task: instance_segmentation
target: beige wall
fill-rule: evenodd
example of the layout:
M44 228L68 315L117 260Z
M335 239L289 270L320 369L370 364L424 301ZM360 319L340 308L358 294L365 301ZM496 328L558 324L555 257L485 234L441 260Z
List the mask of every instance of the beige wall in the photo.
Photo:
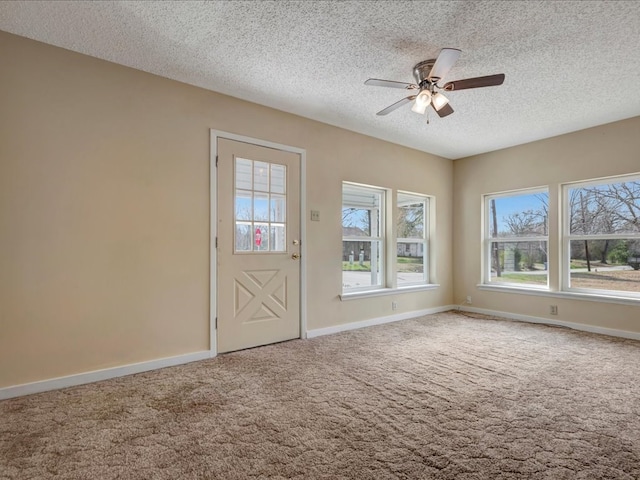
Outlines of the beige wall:
M0 32L0 247L0 387L2 387L209 349L209 129L213 128L307 149L307 208L321 211L321 222L307 222L308 246L308 328L313 329L392 314L446 305L452 302L452 162L444 159L264 107ZM429 194L437 197L437 280L442 286L434 291L340 302L341 287L341 182L347 180ZM399 302L398 312L391 312L391 299Z
M209 346L209 129L221 130L307 149L306 218L308 263L308 329L314 329L456 303L472 294L474 307L640 332L640 307L477 290L480 279L481 194L544 185L556 190L564 182L640 171L640 117L455 162L264 107L0 32L0 211L0 387L206 350ZM340 226L341 182L345 180L434 195L437 200L437 290L341 302L341 230ZM310 209L321 211L321 222L308 222ZM549 303L559 305L559 317L547 315ZM391 301L398 301L398 311L391 312Z
M609 176L640 172L640 117L626 120L553 138L455 161L454 170L454 303L462 304L467 295L471 295L474 307L635 332L640 332L640 306L636 306L540 296L534 296L479 290L477 286L481 279L481 218L483 194L530 187L550 186L550 259L557 258L559 247L557 240L558 224L558 208L556 200L562 183ZM559 273L556 262L550 261L550 285L559 289ZM559 316L552 316L548 313L550 304L558 305Z

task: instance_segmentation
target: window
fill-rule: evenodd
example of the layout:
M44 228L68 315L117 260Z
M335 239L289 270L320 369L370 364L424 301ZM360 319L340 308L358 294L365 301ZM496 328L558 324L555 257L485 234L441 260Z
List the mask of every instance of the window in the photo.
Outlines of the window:
M433 200L424 195L404 192L394 192L393 190L344 182L342 200L342 273L343 293L354 293L378 290L392 291L396 288L427 287L429 280L429 225L430 219L429 210ZM388 207L396 194L397 206L393 211ZM397 229L393 236L392 228Z
M397 195L396 240L396 278L398 287L426 284L428 280L427 252L428 224L428 197L400 192Z
M352 184L344 183L343 188L342 215L343 244L342 251L343 277L343 291L349 290L354 291L380 288L384 286L384 271L383 267L384 251L384 211L385 190L379 188L367 187Z
M277 252L286 252L286 166L282 165L240 158L235 158L235 234L234 253Z
M548 288L548 191L538 189L504 194L486 195L484 201L485 206L484 249L484 284L524 286L528 288Z
M563 254L564 252L563 285L565 290L621 296L640 296L640 176L621 178L565 185L563 189L564 215Z

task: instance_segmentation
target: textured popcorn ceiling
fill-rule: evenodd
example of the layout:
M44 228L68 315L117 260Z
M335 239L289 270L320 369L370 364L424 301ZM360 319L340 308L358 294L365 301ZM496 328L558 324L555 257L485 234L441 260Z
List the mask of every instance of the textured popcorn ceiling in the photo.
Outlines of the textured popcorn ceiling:
M459 158L640 115L640 1L548 1L314 1L205 1L86 2L82 1L0 1L0 29L37 40L300 115L449 158ZM444 81L504 72L507 76L503 86L446 93L456 113L441 120L432 111L429 124L408 105L382 118L374 113L407 95L405 91L363 85L369 77L413 82L412 69L417 62L435 57L442 47L460 48L463 53Z

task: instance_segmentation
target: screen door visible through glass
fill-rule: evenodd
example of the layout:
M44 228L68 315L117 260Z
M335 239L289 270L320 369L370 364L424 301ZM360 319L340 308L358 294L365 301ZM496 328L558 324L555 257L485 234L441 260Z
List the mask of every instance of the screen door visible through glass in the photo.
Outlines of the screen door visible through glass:
M234 196L235 226L234 253L281 252L286 251L286 193L286 183L287 167L283 165L235 157L234 161L235 183Z

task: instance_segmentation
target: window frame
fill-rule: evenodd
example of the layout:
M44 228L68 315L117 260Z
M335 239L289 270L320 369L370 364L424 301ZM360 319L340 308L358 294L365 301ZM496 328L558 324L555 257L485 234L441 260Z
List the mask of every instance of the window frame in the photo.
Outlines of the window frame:
M393 284L399 289L407 289L430 284L430 257L429 238L430 240L431 207L432 197L422 194L400 190L395 192L396 206L394 213L397 213L401 207L400 202L400 196L403 195L409 197L417 203L422 203L423 211L423 233L422 238L416 237L398 237L397 222L399 218L394 218L395 222L393 223L395 231L395 263ZM423 276L422 281L398 284L398 272L397 268L398 262L398 245L401 243L413 243L422 244L423 251L422 258Z
M374 193L380 196L380 204L377 210L378 212L378 236L369 235L369 236L342 235L342 245L346 242L370 242L373 250L373 245L375 241L379 246L378 257L379 259L379 268L375 270L372 265L371 269L372 285L359 287L345 288L343 281L342 294L347 293L366 292L385 288L386 268L386 214L387 190L381 187L359 184L351 182L342 182L342 193L341 210L344 210L345 206L344 200L345 186L356 192ZM361 208L361 206L354 204L346 208ZM373 255L371 255L371 262L373 263ZM342 230L345 225L341 225ZM372 220L371 225L375 224Z
M289 193L287 189L288 167L284 164L246 158L239 156L233 156L233 219L234 223L233 234L233 255L281 255L287 253L287 223ZM250 181L249 188L238 186L238 169L242 162L249 162L251 166ZM266 190L256 189L255 172L257 162L265 164L267 171ZM249 228L250 249L238 249L238 226L244 226ZM249 218L238 218L238 203L239 193L245 194L245 198L249 198ZM266 219L259 220L255 218L256 196L266 196ZM272 249L271 234L273 227L282 227L282 249ZM272 199L281 198L283 208L282 213L283 221L272 220ZM278 192L272 185L274 167L280 167L283 172L283 179L282 192ZM256 249L255 241L256 229L260 228L261 236L265 235L259 226L266 226L266 241L267 249Z
M549 266L552 260L549 258L550 242L550 232L549 215L547 215L546 235L530 235L503 237L491 237L491 216L490 207L491 201L500 198L512 197L524 195L533 195L541 193L546 193L549 202L550 196L550 190L548 186L533 187L487 194L482 194L482 239L481 286L493 288L500 288L511 289L515 288L527 290L546 291L550 291L550 283ZM491 282L491 275L492 267L491 248L493 242L500 243L537 242L546 242L547 246L547 280L546 285L540 285L528 283L506 282Z
M342 181L342 192L341 211L345 208L344 197L344 187L347 186L368 191L378 191L382 193L380 210L382 214L380 224L379 237L345 236L343 229L341 262L344 257L344 241L350 241L375 240L380 242L380 282L376 285L360 287L344 288L344 268L341 293L339 297L342 301L360 298L437 289L440 285L434 282L435 278L435 263L434 252L435 212L436 198L431 195L347 181ZM425 282L397 286L397 268L396 264L397 254L397 200L400 193L424 199L425 203L424 235L423 244L425 253L423 257ZM414 244L416 239L410 239Z
M560 288L561 292L610 298L626 298L634 300L640 300L640 292L633 292L621 290L613 290L575 287L571 287L571 241L623 240L631 239L640 241L640 232L634 233L623 233L571 234L571 217L570 190L574 189L629 182L640 182L640 173L632 174L565 183L561 185L561 201L562 205L561 216L561 254L560 265L561 277Z

